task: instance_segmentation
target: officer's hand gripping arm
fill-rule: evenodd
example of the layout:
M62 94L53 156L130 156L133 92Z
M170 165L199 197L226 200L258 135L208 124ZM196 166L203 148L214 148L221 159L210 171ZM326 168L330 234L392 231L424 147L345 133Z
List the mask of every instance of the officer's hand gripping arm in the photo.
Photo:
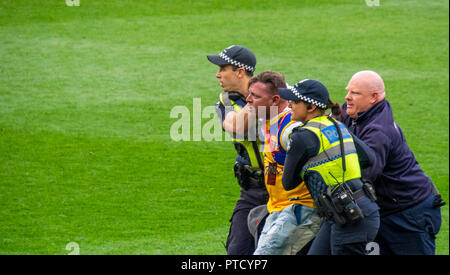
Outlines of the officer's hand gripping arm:
M247 104L240 111L236 112L228 112L223 123L223 127L227 132L239 135L244 136L248 135L248 131L254 129L256 124L256 115L253 107Z

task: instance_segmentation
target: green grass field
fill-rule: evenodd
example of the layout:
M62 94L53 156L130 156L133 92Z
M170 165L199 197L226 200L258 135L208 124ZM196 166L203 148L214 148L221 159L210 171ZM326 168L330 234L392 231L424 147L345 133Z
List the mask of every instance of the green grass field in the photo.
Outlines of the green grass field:
M69 254L66 245L71 242L79 243L80 254L223 254L231 213L240 190L233 176L234 148L226 141L172 141L169 128L177 120L169 116L173 106L184 106L193 111L193 98L201 98L202 108L215 105L220 90L215 75L218 68L207 61L206 54L216 54L229 45L244 45L252 49L258 59L257 72L269 69L281 72L290 84L304 78L318 79L328 87L333 101L344 102L345 86L353 73L366 69L376 70L384 79L396 121L401 127L422 168L435 181L445 200L449 203L449 4L447 0L380 0L380 5L369 7L364 0L306 1L284 0L276 1L254 0L246 1L136 0L80 1L80 6L67 6L65 0L3 0L0 6L0 254ZM442 208L442 227L437 239L437 254L449 254L449 204Z

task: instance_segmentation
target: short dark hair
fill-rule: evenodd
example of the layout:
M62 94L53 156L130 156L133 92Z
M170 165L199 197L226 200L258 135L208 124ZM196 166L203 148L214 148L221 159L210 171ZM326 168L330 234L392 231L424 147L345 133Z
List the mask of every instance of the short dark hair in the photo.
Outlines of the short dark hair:
M252 77L253 75L253 71L245 70L245 69L244 67L245 72L248 77ZM234 65L230 65L232 66L232 71L236 71L237 69L242 68Z
M267 90L273 95L279 94L278 93L278 88L287 88L284 76L279 73L272 71L264 71L259 74L255 76L252 77L249 82L248 87L258 82L266 84Z

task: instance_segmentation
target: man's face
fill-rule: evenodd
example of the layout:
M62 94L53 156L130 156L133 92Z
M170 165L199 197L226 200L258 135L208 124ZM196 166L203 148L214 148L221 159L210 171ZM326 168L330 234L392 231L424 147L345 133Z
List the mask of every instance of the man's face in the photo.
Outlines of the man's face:
M275 95L273 95L269 92L267 90L266 84L260 82L256 82L249 87L249 94L246 99L247 103L255 109L256 113L256 114L259 118L259 114L258 111L260 106L262 110L264 108L266 113L265 117L270 119L270 107L272 106L276 106L276 102L274 100Z
M238 76L239 73L238 70L234 71L232 69L232 65L225 65L223 66L219 66L219 70L216 75L216 76L219 80L221 86L223 90L229 92L238 91L240 82Z
M291 109L292 111L291 120L304 122L306 121L307 111L306 105L305 102L301 101L296 101L298 102L293 101L289 101L289 105L288 105Z
M348 84L346 88L347 92L348 92L345 98L346 99L347 107L346 113L352 118L355 119L358 117L358 113L365 111L369 109L373 106L374 99L373 93L369 92L366 84L360 80L356 79L351 79Z

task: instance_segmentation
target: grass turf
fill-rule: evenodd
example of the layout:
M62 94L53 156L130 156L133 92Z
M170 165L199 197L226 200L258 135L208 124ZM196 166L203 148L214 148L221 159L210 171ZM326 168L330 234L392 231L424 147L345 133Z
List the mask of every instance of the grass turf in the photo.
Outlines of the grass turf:
M253 50L258 59L257 72L269 69L283 73L290 84L304 78L316 78L326 84L334 100L342 103L347 82L354 72L365 69L376 70L385 79L388 99L393 107L396 121L402 128L410 145L423 169L433 178L448 203L449 162L448 65L448 1L380 1L379 7L368 7L365 1L217 1L91 1L81 0L80 7L68 7L64 0L47 1L1 1L0 9L0 254L67 254L66 243L73 242L80 244L80 254L225 254L223 243L227 235L230 215L240 192L231 171L235 151L228 142L175 142L170 139L169 128L176 120L169 117L172 107L182 105L193 111L193 98L201 98L203 107L214 105L220 90L214 76L217 68L206 60L206 54L213 54L232 44L244 45ZM437 254L448 254L448 205L442 208L443 224L437 239Z

